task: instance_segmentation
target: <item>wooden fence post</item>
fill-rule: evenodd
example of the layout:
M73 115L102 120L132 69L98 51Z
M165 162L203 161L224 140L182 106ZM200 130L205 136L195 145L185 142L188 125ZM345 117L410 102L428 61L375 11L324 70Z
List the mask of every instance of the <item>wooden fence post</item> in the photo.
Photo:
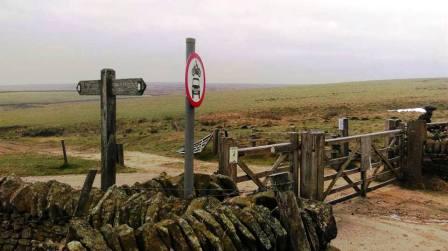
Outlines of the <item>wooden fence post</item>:
M292 146L292 147L291 151L289 155L290 167L290 171L292 175L292 183L293 191L296 196L299 196L299 150L300 152L299 143L299 136L297 132L293 132L291 133L290 134L290 142Z
M65 142L64 140L61 140L61 144L63 153L64 161L64 165L65 167L68 163L67 155L66 151Z
M122 165L120 166L124 166L124 151L123 144L116 144L116 152L117 154L116 159L116 163Z
M212 149L213 155L217 155L218 153L219 144L220 130L219 128L215 128L213 132L213 144Z
M340 118L338 122L339 122L338 125L341 137L345 137L349 136L349 119L345 117L344 118ZM348 156L349 152L349 144L350 143L346 142L341 145L341 151L343 155L344 156Z
M420 186L422 182L422 167L424 144L426 137L427 131L426 127L426 123L422 120L417 120L408 122L407 133L407 165L404 169L404 177L406 181L414 186Z
M361 195L362 197L366 197L367 193L367 187L369 183L367 180L367 172L371 167L371 146L372 142L371 137L366 136L368 137L362 137L361 140L361 172L360 170L362 184L361 185Z
M86 210L86 206L89 199L90 194L97 171L96 169L93 169L89 170L80 194L79 200L73 215L75 217L80 217L84 214Z
M224 175L228 176L234 180L235 182L237 175L237 163L230 163L230 147L231 147L235 146L235 142L232 138L222 137L221 138L221 142L219 152L219 166L218 173Z
M325 134L321 132L306 132L301 134L301 148L300 183L300 195L305 198L318 200L322 200L324 187L324 166L325 138Z

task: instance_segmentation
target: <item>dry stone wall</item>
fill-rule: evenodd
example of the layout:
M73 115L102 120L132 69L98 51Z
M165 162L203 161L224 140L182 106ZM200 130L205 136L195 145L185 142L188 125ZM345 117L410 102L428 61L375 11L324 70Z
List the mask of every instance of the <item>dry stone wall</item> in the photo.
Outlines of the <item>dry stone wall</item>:
M240 196L236 185L227 176L195 174L195 198L191 200L184 200L179 197L183 194L182 175L174 177L163 175L143 183L137 183L132 186L112 187L105 193L97 189L92 189L85 212L81 212L82 217L72 217L80 195L80 191L58 181L27 183L14 176L0 178L0 217L2 221L0 239L0 250L188 250L289 250L288 233L280 222L275 197L272 192L259 193L252 196ZM331 207L320 202L300 200L302 218L306 224L308 240L314 250L324 250L332 239L336 237L337 231Z

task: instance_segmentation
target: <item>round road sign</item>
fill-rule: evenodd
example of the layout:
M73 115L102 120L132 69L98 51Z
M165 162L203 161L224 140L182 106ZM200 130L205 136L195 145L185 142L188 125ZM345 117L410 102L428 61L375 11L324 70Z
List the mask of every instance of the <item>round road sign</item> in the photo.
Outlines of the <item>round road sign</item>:
M202 61L199 55L193 52L190 55L187 61L185 75L185 86L186 94L190 104L194 107L199 107L201 104L205 96L206 82L205 69Z

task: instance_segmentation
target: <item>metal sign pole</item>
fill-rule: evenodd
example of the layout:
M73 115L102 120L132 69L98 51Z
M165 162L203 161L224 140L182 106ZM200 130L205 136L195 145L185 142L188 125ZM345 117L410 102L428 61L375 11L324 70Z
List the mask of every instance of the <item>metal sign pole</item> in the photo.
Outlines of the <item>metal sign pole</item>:
M194 177L193 168L193 164L194 130L194 115L195 109L190 103L187 97L185 99L185 109L186 119L185 138L184 171L184 198L191 198L193 194ZM186 59L187 61L191 53L195 52L195 38L186 38Z

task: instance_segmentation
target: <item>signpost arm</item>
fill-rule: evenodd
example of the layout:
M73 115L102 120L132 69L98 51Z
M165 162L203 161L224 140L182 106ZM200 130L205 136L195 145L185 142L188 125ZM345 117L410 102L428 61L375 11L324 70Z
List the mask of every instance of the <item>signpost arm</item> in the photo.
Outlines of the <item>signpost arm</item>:
M193 166L193 161L194 129L194 112L195 112L194 108L190 103L187 97L185 99L185 109L186 119L185 138L184 171L184 198L190 198L193 194L194 179ZM195 52L195 38L186 38L186 59L187 61L191 53Z
M115 71L112 69L103 69L101 72L101 79L100 83L101 93L101 160L101 189L105 191L116 182L116 169L114 151L112 151L111 147L115 147L115 142L110 141L115 141L116 123L116 97L112 93L112 84L115 79Z

